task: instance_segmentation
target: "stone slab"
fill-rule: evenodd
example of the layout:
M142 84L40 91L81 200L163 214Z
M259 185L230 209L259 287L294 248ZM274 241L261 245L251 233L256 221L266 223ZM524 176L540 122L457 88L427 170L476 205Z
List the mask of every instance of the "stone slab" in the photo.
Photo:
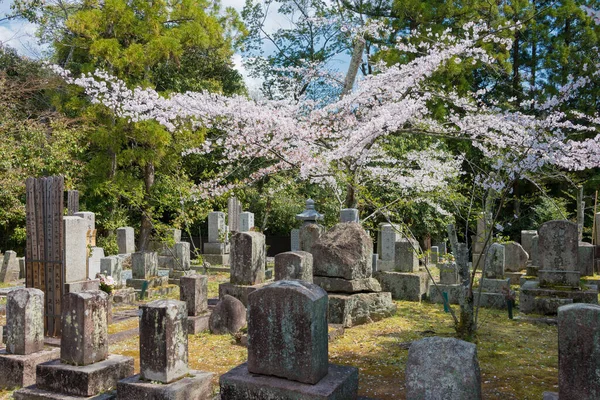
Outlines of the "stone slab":
M330 364L328 374L320 381L314 385L268 376L249 374L246 362L221 376L220 380L221 400L263 400L267 399L288 400L356 400L358 388L358 370L353 367L347 367Z
M123 379L117 383L117 399L124 400L209 400L213 400L211 381L214 375L213 373L191 370L186 377L169 384L154 384L150 382L141 380L140 374Z
M538 270L538 276L541 287L548 286L565 286L575 288L579 288L580 284L580 271L549 270Z
M559 306L575 303L581 303L598 304L598 287L594 285L589 285L583 290L558 290L546 288L539 288L539 281L527 281L521 288L519 295L519 308L522 313L534 313L546 315L556 315Z
M19 390L13 393L13 398L16 400L111 400L116 399L116 394L112 392L100 394L96 396L87 397L73 396L47 391L39 389L34 385Z
M427 272L410 273L406 273L386 271L379 271L373 275L380 283L383 291L391 292L392 298L396 300L403 300L420 302L424 298L427 293L430 281Z
M205 331L209 330L209 325L210 313L206 313L205 315L195 316L188 316L187 321L188 330L188 334L194 335Z
M230 251L230 245L225 243L205 243L204 246L204 255L221 255L228 254Z
M337 278L314 276L312 281L328 292L356 293L361 292L381 292L381 285L375 278L368 278L348 280L341 278Z
M480 285L484 291L499 293L502 293L503 291L508 292L510 289L510 279L483 279L480 281Z
M203 254L202 256L203 260L212 265L222 265L226 266L230 265L229 254Z
M92 396L108 391L116 387L118 381L134 374L134 358L117 355L111 355L105 360L84 366L75 366L61 363L60 360L54 360L37 366L37 376L36 387L39 389L70 395L83 397Z
M482 292L480 295L478 291L475 291L474 296L474 302L476 306L478 305L485 308L505 309L507 307L506 302L506 297L504 294L500 293Z
M350 327L380 320L392 316L396 311L396 305L392 300L392 296L390 292L381 292L377 293L360 293L348 295L342 294L329 294L328 318L328 322L332 324L340 324L346 327Z
M6 353L5 349L0 350L0 388L7 388L24 387L36 384L36 365L56 359L60 357L60 348L52 348L25 355L15 355Z
M99 279L93 279L91 280L87 280L79 281L75 282L65 283L65 293L76 293L84 291L99 290L100 283Z
M141 289L144 283L144 282L148 282L148 288L154 288L162 286L167 285L169 280L168 276L154 276L156 277L151 277L147 279L126 279L126 286L136 289Z
M266 285L267 283L249 286L241 285L237 285L230 283L224 283L219 285L219 299L222 299L225 295L229 295L236 298L242 302L245 307L249 306L248 305L248 295L254 291Z
M431 284L429 287L428 296L428 300L433 303L439 304L443 304L444 300L442 296L439 291L448 293L448 304L462 304L464 297L464 286L461 284L445 285L441 284L437 284L437 289L435 285Z

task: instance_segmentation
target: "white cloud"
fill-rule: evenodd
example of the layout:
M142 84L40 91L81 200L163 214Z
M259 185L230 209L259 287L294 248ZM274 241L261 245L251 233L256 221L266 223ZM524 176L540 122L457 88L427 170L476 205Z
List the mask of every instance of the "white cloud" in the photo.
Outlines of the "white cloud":
M43 53L46 48L39 45L35 34L37 27L36 25L29 22L16 20L0 22L0 43L4 46L9 46L17 50L19 54L32 58L41 58Z

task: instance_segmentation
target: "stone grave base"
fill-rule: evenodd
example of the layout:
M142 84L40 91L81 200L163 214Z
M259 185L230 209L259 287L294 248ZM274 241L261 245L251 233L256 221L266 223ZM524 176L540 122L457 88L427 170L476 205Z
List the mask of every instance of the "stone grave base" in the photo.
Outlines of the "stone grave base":
M374 322L392 316L396 310L396 305L392 300L391 292L379 292L377 293L361 293L351 294L329 293L328 320L329 324L340 324L344 327L351 327L357 325Z
M377 262L377 271L393 271L395 267L395 261L393 260L384 260L378 259Z
M324 277L320 276L313 276L313 283L319 286L328 292L356 293L361 292L381 292L381 285L376 279L372 278L359 279L349 280L341 278Z
M36 365L56 359L60 357L60 348L53 348L47 349L27 355L18 355L8 354L5 349L0 350L0 388L9 388L24 387L36 384Z
M221 376L220 381L221 400L262 400L267 399L290 400L356 400L358 388L358 368L329 364L329 373L315 385L307 384L276 377L252 374L247 370L247 363L244 363Z
M61 363L59 359L38 365L37 370L37 379L35 387L41 390L75 396L87 397L96 395L113 389L117 386L117 382L122 379L132 375L134 372L134 358L116 355L110 355L107 359L102 361L85 366L75 366Z
M233 283L224 283L219 285L219 299L222 299L225 295L229 295L241 301L246 308L248 305L248 295L254 291L266 285L266 283L255 285L250 286L231 284Z
M537 276L522 276L519 281L519 285L522 286L527 282L530 281L536 281L538 280Z
M506 297L503 293L482 292L480 298L479 295L478 290L475 290L474 295L474 304L481 307L488 308L505 309L507 308L506 301Z
M425 272L410 273L379 271L374 274L374 276L381 284L382 290L391 292L393 300L403 300L420 302L426 295L428 290L430 280L428 274Z
M204 260L212 265L216 265L229 266L229 254L203 254L202 257Z
M155 277L150 277L146 279L126 279L126 286L133 288L137 290L141 290L145 282L148 282L148 289L156 287L163 286L168 284L168 276L153 276Z
M209 320L211 313L207 312L206 314L199 316L188 316L187 318L188 330L188 334L196 334L205 331L209 330Z
M123 289L118 289L113 292L113 302L116 303L131 304L137 302L137 296L135 288L121 288Z
M553 286L563 286L576 289L580 286L580 271L571 271L549 270L539 270L538 273L539 282L542 287Z
M533 313L547 315L556 315L558 308L563 305L575 303L581 303L598 304L598 287L594 285L589 285L583 290L575 290L547 288L541 288L538 281L527 281L521 288L519 299L519 311L526 314Z
M526 268L526 276L537 276L540 267L538 266L528 265Z
M116 395L112 392L99 394L95 396L85 397L65 395L58 393L50 392L38 389L34 386L29 386L13 393L13 398L16 400L112 400L116 399Z
M158 255L158 268L163 269L173 269L175 264L175 260L173 256Z
M117 385L117 399L126 400L162 400L166 399L171 400L209 400L213 398L211 381L214 374L207 372L190 370L187 376L169 384L154 384L150 382L141 380L139 374L119 381Z
M100 283L99 279L92 279L88 280L65 283L65 293L78 293L83 291L94 290L99 290Z
M158 296L165 296L170 294L174 292L178 287L177 285L173 285L167 284L168 285L157 287L151 288L146 291L146 298L148 298ZM138 300L141 295L141 290L136 290L136 294L138 298Z
M525 276L525 273L521 272L510 272L506 271L504 275L506 278L510 279L510 284L513 285L518 285L520 282L521 277Z
M461 284L439 284L438 282L437 287L442 293L444 292L448 293L448 304L462 304L464 297L464 286ZM442 295L439 292L435 285L431 284L429 288L428 298L430 302L438 304L443 304L444 302Z

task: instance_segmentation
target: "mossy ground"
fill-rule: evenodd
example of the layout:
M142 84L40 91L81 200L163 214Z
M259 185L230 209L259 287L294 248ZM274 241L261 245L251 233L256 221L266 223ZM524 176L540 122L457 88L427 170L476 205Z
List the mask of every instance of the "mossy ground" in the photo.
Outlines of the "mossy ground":
M432 335L451 337L455 335L450 314L444 313L441 305L398 301L398 313L393 317L370 324L347 329L343 336L331 342L329 346L330 363L359 367L359 391L361 395L379 399L405 399L404 375L410 342ZM479 316L480 329L477 336L478 354L482 376L483 395L485 399L541 399L543 391L557 391L558 371L557 327L519 320L519 313L515 314L516 319L508 320L506 311L481 309ZM189 363L191 368L215 373L214 388L218 391L218 377L246 360L247 352L231 335L214 335L204 333L189 337ZM139 371L139 338L135 336L110 346L110 353L134 356L136 372ZM210 273L208 291L211 298L217 297L219 283L228 281L228 273ZM137 317L109 325L109 334L136 328L138 322ZM0 392L0 398L11 398L9 391ZM168 297L179 298L177 291Z

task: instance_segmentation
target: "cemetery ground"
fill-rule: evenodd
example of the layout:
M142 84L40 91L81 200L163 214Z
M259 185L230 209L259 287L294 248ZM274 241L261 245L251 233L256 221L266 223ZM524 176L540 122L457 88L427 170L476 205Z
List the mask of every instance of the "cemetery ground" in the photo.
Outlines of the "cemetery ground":
M478 354L482 376L483 399L541 399L543 391L556 391L558 387L558 353L556 325L537 322L535 316L515 314L515 319L509 320L505 310L480 309L480 329L477 336ZM359 395L377 399L405 399L404 375L410 342L429 336L454 337L451 317L444 312L442 305L423 302L394 301L399 308L395 316L377 322L345 329L344 334L332 340L329 345L330 363L359 367ZM207 332L189 336L189 364L191 368L215 373L214 390L218 390L218 377L247 359L247 351L238 338L231 335L213 335ZM110 345L109 353L135 357L135 371L139 373L138 317L116 319L109 327L109 335L125 332L124 339ZM214 272L209 274L208 293L210 298L218 298L218 284L229 281L229 273ZM135 315L137 304L113 307L113 315ZM0 392L0 398L10 400L12 391ZM179 299L177 290L168 297ZM453 306L457 313L459 307ZM0 321L4 325L4 316Z

